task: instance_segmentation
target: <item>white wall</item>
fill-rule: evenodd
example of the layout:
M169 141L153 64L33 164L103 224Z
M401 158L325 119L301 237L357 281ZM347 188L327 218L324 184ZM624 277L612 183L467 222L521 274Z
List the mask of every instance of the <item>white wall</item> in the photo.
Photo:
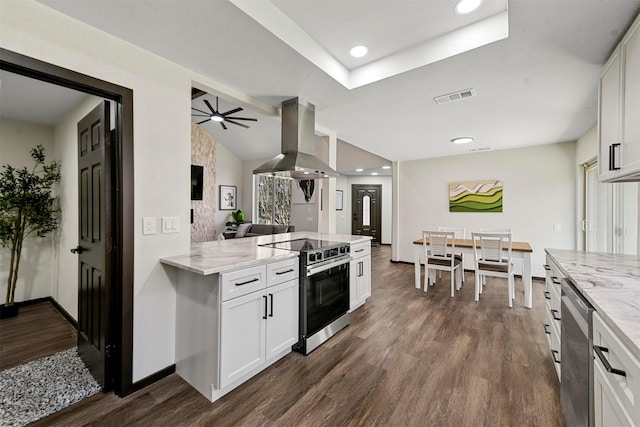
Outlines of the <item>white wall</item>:
M218 142L216 150L216 192L217 196L216 200L215 227L218 234L222 233L226 228L226 222L229 220L230 210L219 210L219 190L219 185L229 185L237 187L237 208L243 211L247 219L252 219L251 214L251 205L245 205L245 199L244 194L246 190L243 186L242 167L242 161L235 156L222 144Z
M336 227L337 233L351 234L351 223L352 211L351 200L352 194L351 189L353 184L376 184L382 186L381 193L381 231L380 242L383 244L391 244L392 234L392 176L339 176L337 183L337 189L343 191L343 211L336 211Z
M544 248L575 249L575 142L526 148L403 162L398 163L398 251L400 261L413 262L413 241L420 238L421 230L441 226L466 227L467 232L475 231L482 227L512 226L514 241L529 241L533 249L532 268L533 276L544 277ZM448 183L489 179L503 180L503 213L449 213ZM560 224L561 231L553 232L553 224Z
M38 237L29 237L24 242L21 256L15 293L15 302L24 301L51 296L52 289L54 282L51 273L55 255L55 242L59 231L55 231L42 238ZM53 127L38 125L6 119L0 119L0 167L8 165L18 168L26 166L28 170L32 170L34 162L30 155L30 150L40 144L45 148L46 163L59 159L53 149ZM4 304L6 295L10 261L10 248L0 248L0 304Z
M137 381L174 363L175 359L175 270L159 264L159 257L189 253L189 202L190 158L190 121L192 79L198 77L195 73L52 10L41 4L28 0L12 1L3 1L0 22L2 30L0 47L132 89L134 94L134 235L128 237L134 239L134 303L133 380ZM142 236L142 217L176 216L181 218L180 233Z
M73 111L68 114L54 129L54 151L56 156L61 162L60 203L62 214L56 247L56 262L51 271L55 281L52 290L52 297L77 321L78 305L78 257L69 250L78 245L78 192L77 123L103 100L94 96L87 96L86 100Z

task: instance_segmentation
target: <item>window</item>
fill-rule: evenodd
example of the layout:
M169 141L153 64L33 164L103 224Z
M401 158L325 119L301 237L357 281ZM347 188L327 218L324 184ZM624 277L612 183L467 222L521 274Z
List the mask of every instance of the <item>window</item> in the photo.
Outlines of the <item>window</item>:
M286 225L290 224L291 214L291 186L292 180L286 178L258 175L257 180L257 187L258 224L277 224Z

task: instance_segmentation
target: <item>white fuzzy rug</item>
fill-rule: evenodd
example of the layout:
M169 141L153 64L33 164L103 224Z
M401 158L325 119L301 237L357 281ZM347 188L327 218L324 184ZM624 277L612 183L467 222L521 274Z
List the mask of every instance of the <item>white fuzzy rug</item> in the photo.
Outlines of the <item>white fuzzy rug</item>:
M8 427L23 426L47 416L100 391L100 387L81 360L75 347L41 359L0 372L0 425Z

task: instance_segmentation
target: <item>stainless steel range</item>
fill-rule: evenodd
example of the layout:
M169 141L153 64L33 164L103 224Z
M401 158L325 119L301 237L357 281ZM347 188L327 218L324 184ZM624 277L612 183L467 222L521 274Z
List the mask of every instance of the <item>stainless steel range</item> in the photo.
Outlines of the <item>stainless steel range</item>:
M300 275L299 279L300 293L299 341L292 349L306 355L344 328L349 325L349 281L350 245L346 243L311 239L298 239L289 241L260 245L276 248L300 252Z

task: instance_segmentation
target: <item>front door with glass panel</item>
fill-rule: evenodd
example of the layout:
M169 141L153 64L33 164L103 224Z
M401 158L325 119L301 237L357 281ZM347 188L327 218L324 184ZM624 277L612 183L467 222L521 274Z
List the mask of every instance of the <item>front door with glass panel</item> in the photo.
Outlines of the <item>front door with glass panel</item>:
M352 184L352 235L360 235L371 236L373 242L380 242L381 218L381 185L366 185Z

